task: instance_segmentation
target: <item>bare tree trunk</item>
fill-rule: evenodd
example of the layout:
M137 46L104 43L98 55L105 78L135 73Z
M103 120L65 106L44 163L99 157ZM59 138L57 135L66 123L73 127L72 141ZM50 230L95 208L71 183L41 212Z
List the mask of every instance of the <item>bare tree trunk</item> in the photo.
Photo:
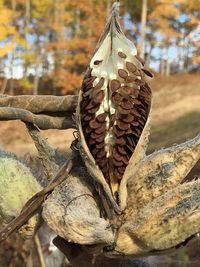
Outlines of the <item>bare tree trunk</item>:
M148 66L150 65L151 57L152 51L154 47L152 44L147 55L145 65Z
M141 46L140 55L143 59L145 55L145 44L146 28L147 12L147 0L143 0L142 5L141 23Z
M11 95L14 95L14 82L13 78L14 70L14 53L13 51L10 65L10 76L11 74L10 83L10 91Z
M29 29L28 29L30 22L30 11L31 5L30 0L26 0L25 10L25 14L24 29L24 35L25 41L29 40L28 39L28 35ZM24 77L27 76L27 72L28 66L27 61L25 58L23 65L23 75ZM24 54L27 54L28 52L29 47L28 46L28 42L26 42L25 43L25 49Z
M5 77L2 84L0 91L1 94L4 94L7 86L8 81L9 80Z
M41 61L41 56L39 55L37 59L35 71L34 83L33 92L34 95L38 95L39 79L39 73L40 75L39 70L39 69Z
M170 76L170 71L171 73L170 68L170 64L169 59L167 59L166 64L166 76Z
M189 38L186 42L185 47L184 45L185 50L184 61L184 67L183 65L184 69L184 72L188 72L189 66L189 59L190 45L190 40Z

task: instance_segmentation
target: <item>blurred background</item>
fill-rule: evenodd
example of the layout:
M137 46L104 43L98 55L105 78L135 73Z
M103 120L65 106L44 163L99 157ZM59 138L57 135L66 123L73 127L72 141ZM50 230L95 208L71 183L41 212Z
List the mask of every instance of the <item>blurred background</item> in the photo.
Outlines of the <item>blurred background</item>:
M113 1L104 0L0 0L0 94L18 95L23 94L52 94L56 95L75 94L79 91L83 76L105 24L106 18ZM120 11L121 23L127 37L134 42L141 57L145 58L146 64L154 73L154 79L148 81L152 89L154 98L151 134L148 153L160 148L184 141L193 137L200 132L200 0L120 0L121 6ZM36 150L25 128L24 124L18 121L0 122L0 147L25 158L31 154L36 156ZM172 256L152 257L149 260L153 266L179 267L200 267L200 247L198 237L191 245L180 250ZM16 237L12 237L0 249L0 267L24 266L25 249L18 239L16 247L13 242ZM40 234L41 246L45 259L42 265L35 255L32 266L51 267L67 266L62 257L56 255L51 259L55 249L49 242L53 233L46 229L46 239ZM72 130L62 131L49 130L42 132L51 144L65 152L73 138ZM189 175L190 179L200 175L200 162L198 162L193 170Z

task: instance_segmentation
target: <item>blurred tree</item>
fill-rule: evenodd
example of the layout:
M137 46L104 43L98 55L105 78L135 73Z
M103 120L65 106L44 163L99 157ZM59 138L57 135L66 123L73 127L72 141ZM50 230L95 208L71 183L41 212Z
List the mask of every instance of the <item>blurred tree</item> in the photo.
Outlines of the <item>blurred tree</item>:
M27 92L36 94L41 92L39 91L43 82L48 82L49 88L48 93L59 94L63 94L75 92L80 86L83 72L85 71L100 35L108 12L114 0L84 0L80 1L60 0L0 0L0 71L3 81L0 86L2 91L4 91L7 83L7 79L10 78L9 88L14 86L13 77L19 77L23 76L19 83ZM147 8L144 8L143 18L147 17L147 21L143 20L143 27L141 22L142 6L146 6L147 0L123 0L121 11L123 25L127 30L127 34L134 42L139 50L145 56L147 66L154 60L159 60L160 64L160 71L164 74L170 74L170 64L173 60L173 56L170 52L173 46L176 50L179 66L179 70L188 71L193 67L198 65L199 59L199 44L198 40L194 38L194 31L198 26L200 15L200 1L192 0L148 0Z

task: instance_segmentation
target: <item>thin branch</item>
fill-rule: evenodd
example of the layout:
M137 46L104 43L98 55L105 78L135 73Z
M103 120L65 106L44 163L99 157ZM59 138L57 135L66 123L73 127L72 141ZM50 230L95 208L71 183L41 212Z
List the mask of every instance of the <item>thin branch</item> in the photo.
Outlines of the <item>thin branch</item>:
M48 178L52 178L55 173L58 169L59 164L58 162L58 158L62 158L60 154L59 156L57 150L52 147L47 141L44 137L41 136L39 130L31 123L26 123L27 128L30 135L34 142L37 149L44 168L45 174L46 174Z
M41 244L38 236L37 233L34 237L35 246L37 251L38 256L40 265L40 267L46 267L45 260L44 261L44 256L43 254Z
M77 96L71 95L63 96L41 95L30 95L10 96L0 95L0 107L9 107L25 109L34 113L57 112L71 112L71 113L75 112L77 101Z
M72 117L73 116L63 117L55 117L47 115L39 114L34 114L31 112L27 110L18 108L5 107L1 107L0 110L0 120L20 120L24 122L29 122L34 124L39 128L43 130L50 129L65 129L74 128Z
M56 186L58 186L65 179L66 179L67 174L71 171L72 165L72 158L69 158L67 162L61 166L61 167L57 173L49 184L49 185L39 192L34 195L25 205L22 211L18 217L17 217L4 227L0 232L0 242L4 241L7 237L26 223L36 212L45 200L47 194L50 194Z

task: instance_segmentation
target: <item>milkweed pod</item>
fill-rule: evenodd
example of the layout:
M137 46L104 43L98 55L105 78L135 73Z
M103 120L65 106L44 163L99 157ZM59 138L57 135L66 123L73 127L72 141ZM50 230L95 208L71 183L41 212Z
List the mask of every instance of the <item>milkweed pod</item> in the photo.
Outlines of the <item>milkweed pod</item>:
M140 60L138 60L136 48L132 42L126 38L120 26L118 13L119 3L114 3L109 17L103 33L84 77L78 100L77 113L77 127L79 132L80 150L86 166L92 176L103 188L110 203L115 210L124 209L126 205L126 185L128 178L132 176L136 167L141 160L145 152L145 145L147 141L148 131L149 117L151 105L151 91L145 79L144 67Z

